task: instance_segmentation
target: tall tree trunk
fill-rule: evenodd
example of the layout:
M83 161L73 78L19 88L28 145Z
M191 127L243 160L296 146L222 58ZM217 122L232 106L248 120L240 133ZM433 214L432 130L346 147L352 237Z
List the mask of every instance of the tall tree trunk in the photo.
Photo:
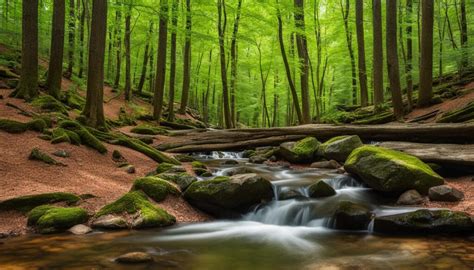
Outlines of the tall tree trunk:
M469 65L468 41L468 26L467 21L466 6L466 2L465 0L461 0L460 6L461 14L461 45L462 53L461 68L461 72L462 74Z
M230 92L231 100L231 112L232 126L236 128L236 105L235 94L236 90L237 68L237 61L238 63L237 54L237 37L241 12L242 0L238 0L238 3L234 25L231 41L231 77L230 88L231 94Z
M118 8L116 11L116 20L115 24L116 30L116 42L115 46L116 50L116 70L114 82L113 87L113 89L118 90L120 86L121 68L122 47L121 34L121 22L122 24L121 15L121 5L122 4L118 3Z
M131 96L131 47L130 41L131 39L131 25L132 7L131 3L129 3L127 8L127 12L125 18L125 36L124 36L125 54L126 69L125 76L125 100L130 102Z
M341 1L340 5L344 23L344 27L346 36L346 40L349 54L351 63L352 86L352 104L357 104L357 87L356 68L354 52L352 42L352 32L349 27L350 0L341 0Z
M169 93L168 112L168 116L167 120L173 123L175 116L174 110L175 92L175 88L176 66L176 50L177 36L178 16L178 12L179 0L173 0L171 20L172 20L171 46L170 59L170 66Z
M149 80L149 92L153 92L154 90L154 54L154 49L152 45L151 46L150 53L150 57L149 64L150 62Z
M15 96L26 100L30 100L38 95L38 0L32 0L23 2L22 9L22 46L21 69L21 74L18 89L14 93Z
M374 98L374 103L377 109L381 106L384 101L384 91L383 58L383 46L382 15L382 11L381 0L373 0L373 58L373 76Z
M85 33L85 24L86 14L88 7L88 0L83 0L82 5L82 10L80 18L80 34L79 32L80 38L79 36L80 40L79 61L79 68L78 77L81 78L83 77L84 67L84 53L85 49L84 45ZM111 54L111 49L109 49L109 59ZM108 68L110 68L110 64L109 62Z
M307 124L311 122L309 90L309 59L307 47L307 42L305 33L304 4L304 0L294 0L295 12L295 24L298 31L296 34L296 40L299 60L300 66L300 82L301 92L302 106L303 124Z
M168 27L168 0L160 0L160 7L159 30L158 53L157 57L156 74L153 105L153 116L155 120L159 122L161 120L163 105L164 92L166 69L167 41Z
M144 84L145 84L146 78L148 61L150 57L149 54L151 38L153 31L153 22L150 22L150 26L149 31L147 37L144 54L143 64L142 67L140 79L138 86L138 92L141 93L142 93Z
M75 40L76 23L75 6L75 0L69 0L69 13L68 34L68 64L67 69L64 77L71 78L72 74L73 74L74 62Z
M51 39L50 56L47 81L46 82L46 86L50 95L58 99L61 89L62 74L63 60L64 42L65 26L65 0L54 0L53 12L52 35Z
M390 88L392 96L392 101L394 113L395 117L400 120L402 119L404 114L400 80L399 68L397 34L397 0L388 0L387 3L386 26L386 41L387 57L388 75L390 83Z
M190 0L186 0L186 24L184 56L183 63L183 80L181 100L180 108L179 113L184 114L186 113L186 109L188 102L190 84L191 54L191 36L192 24L191 9L191 5Z
M406 82L408 106L408 110L411 111L413 107L413 76L412 72L413 66L413 25L412 27L413 19L413 0L406 0L406 21L407 27L406 25L407 44L406 71Z
M288 82L290 89L295 110L298 118L298 122L302 124L304 122L303 117L299 103L299 99L297 94L296 87L294 83L292 74L285 48L283 34L283 26L280 9L278 7L277 11L278 27L278 32L280 48L282 57L284 64ZM290 119L289 123L292 123L292 118L290 115L289 119ZM279 1L277 0L277 5ZM291 115L291 110L290 113Z
M83 113L86 118L87 124L93 127L104 127L106 126L103 108L103 93L104 71L105 46L106 42L107 24L107 0L94 0L92 8L92 18L90 38L89 55L87 90L86 104Z
M432 86L433 64L433 35L434 13L434 4L432 0L421 0L422 6L422 18L421 49L420 72L420 86L419 91L418 104L420 107L427 106L430 104L432 97Z
M226 57L225 48L225 36L227 20L226 7L225 0L217 0L218 16L218 31L219 43L220 55L221 77L222 83L223 107L223 111L225 123L225 127L228 129L232 128L232 121L230 113L229 100L229 95L227 77Z
M360 87L360 95L361 105L364 107L368 105L368 99L367 78L366 62L365 51L364 28L363 18L364 20L363 11L364 7L363 6L363 0L356 0L356 30L357 34L358 54L359 83Z

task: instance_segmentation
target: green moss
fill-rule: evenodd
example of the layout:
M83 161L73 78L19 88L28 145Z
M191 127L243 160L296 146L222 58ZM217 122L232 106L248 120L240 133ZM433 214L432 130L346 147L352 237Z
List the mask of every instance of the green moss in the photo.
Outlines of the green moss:
M163 173L158 175L158 177L167 181L170 181L178 185L182 191L186 190L191 184L197 181L197 179L193 176L192 176L187 173L183 172L184 173L177 173L179 174L173 173Z
M66 130L65 131L65 132L69 138L70 142L74 145L81 145L82 143L81 137L76 133L74 131Z
M31 130L39 132L43 132L48 126L46 122L43 118L36 118L38 119L33 119L33 120L27 123L26 123L28 130Z
M368 117L357 120L352 122L354 124L365 124L369 125L374 124L383 124L388 123L394 120L394 116L392 112L386 112L384 113L372 115Z
M54 233L64 231L74 226L74 225L81 224L87 222L88 218L87 211L81 208L62 208L58 207L56 208L52 208L48 210L37 220L36 225L38 228L40 233L46 234L49 233Z
M168 156L165 154L144 143L139 140L130 138L120 137L120 138L114 141L115 144L127 147L144 154L152 159L157 162L165 162L177 165L180 165L180 162L173 158Z
M325 146L338 141L344 139L348 137L349 136L342 135L344 136L337 136L330 139L323 143L322 146Z
M40 96L33 100L31 104L36 107L40 108L42 110L50 112L59 112L65 115L68 115L68 109L60 101L49 95L42 95L44 96Z
M38 220L48 211L54 208L58 208L57 207L50 205L42 205L37 207L36 207L30 211L27 215L28 219L27 223L29 226L33 226L36 225Z
M43 152L38 148L34 148L31 152L29 156L29 159L32 160L40 161L50 165L63 165L63 164L57 161L47 154Z
M194 168L207 169L207 167L204 163L197 161L193 161L192 163L192 167Z
M179 195L180 191L173 185L166 181L159 178L153 177L146 177L140 178L135 180L132 187L132 191L141 190L152 199L156 202L159 202L165 199L169 195L167 194Z
M133 133L145 135L164 135L168 133L166 130L158 127L151 126L145 125L140 125L142 126L138 126L130 130Z
M164 163L159 164L156 169L155 171L157 175L158 174L163 173L168 171L175 165L168 163L164 162Z
M195 160L192 156L184 154L179 154L181 155L176 155L175 158L176 159L181 162L191 162L195 161Z
M80 138L82 144L86 145L96 150L100 153L102 153L102 154L107 152L107 148L103 145L99 139L98 139L93 135L87 129L77 122L68 120L64 121L62 121L58 126L67 130L75 132Z
M297 142L294 146L293 151L297 154L306 155L309 153L314 153L317 148L319 147L320 143L316 138L312 137L308 137L304 139Z
M344 162L353 150L363 145L362 140L356 135L351 136L341 136L335 137L327 141L321 145L319 151L321 155L328 159L333 159L340 162Z
M169 214L164 210L154 205L149 201L144 193L140 191L134 191L126 194L120 198L116 201L104 207L98 212L96 216L98 217L110 214L125 214L123 213L134 214L140 212L141 216L143 219L142 227L167 226L174 224L176 221L175 217Z
M69 193L57 192L55 193L48 193L35 195L31 195L19 197L7 200L0 202L0 211L6 211L13 210L23 212L27 212L36 207L42 205L63 202L69 205L77 203L81 199L76 195Z
M57 128L52 131L52 139L51 143L53 144L57 144L61 143L66 142L70 143L71 142L64 128Z
M74 109L81 110L84 108L85 104L85 98L84 98L75 91L70 90L66 92L65 99L65 103L70 107Z
M207 170L208 169L198 168L193 168L193 171L197 176L208 177L212 176L212 173Z
M28 130L28 126L24 123L19 122L7 119L0 119L0 129L9 133L22 133L27 131Z

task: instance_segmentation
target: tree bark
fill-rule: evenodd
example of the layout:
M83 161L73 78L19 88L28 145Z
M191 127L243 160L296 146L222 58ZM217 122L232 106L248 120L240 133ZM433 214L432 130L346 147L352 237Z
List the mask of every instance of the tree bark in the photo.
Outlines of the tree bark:
M172 27L173 29L171 35L171 41L170 64L169 94L168 111L168 115L167 119L169 122L173 122L175 117L174 109L175 93L175 89L176 67L176 49L177 35L176 30L177 32L178 18L178 10L179 0L173 0L172 11Z
M69 13L68 34L68 64L67 69L64 76L70 79L73 73L74 63L75 39L76 22L75 7L75 0L70 0L69 3Z
M168 5L167 0L160 0L160 7L159 30L158 53L157 57L156 74L154 95L153 106L153 116L155 120L159 122L161 120L163 105L164 88L165 84L166 66L167 45L168 23Z
M150 57L149 54L151 38L153 31L153 22L150 22L150 26L145 47L143 63L141 73L140 79L138 87L138 93L142 93L143 89L146 79L147 69L148 61Z
M21 75L18 90L15 94L17 98L22 98L26 100L30 100L38 95L38 0L32 0L28 1L24 1L22 7L22 46L21 69Z
M83 0L82 5L82 10L80 20L80 34L79 32L80 38L79 36L80 40L79 61L79 68L78 77L81 78L83 77L84 69L84 52L86 49L84 45L85 33L85 24L86 14L88 7L88 0ZM111 50L109 50L109 59L111 54Z
M118 3L118 8L116 11L116 20L115 24L116 30L116 42L115 46L116 50L116 70L114 82L113 87L113 89L118 90L120 86L121 68L122 47L121 32L121 22L122 24L121 15L121 5L122 4Z
M58 99L61 89L62 74L63 60L64 43L65 25L65 0L55 0L53 8L52 36L51 38L50 57L46 86L50 95Z
M422 8L422 22L421 45L420 75L420 85L419 90L418 105L421 107L430 105L433 93L432 88L433 62L433 35L434 13L434 2L431 0L421 0Z
M191 35L192 25L191 8L191 4L190 0L186 0L186 32L184 53L183 68L183 80L181 100L180 108L179 113L181 114L185 114L189 96L190 80L191 58Z
M378 108L383 104L384 100L384 91L383 58L383 41L382 18L382 11L381 0L373 0L373 58L373 70L374 104Z
M106 126L103 108L103 93L104 71L105 46L106 42L107 24L107 0L94 0L92 8L92 16L89 51L88 77L87 86L87 91L86 104L83 113L86 119L87 124L97 128Z
M132 7L131 3L129 3L127 9L127 13L125 17L125 36L124 36L125 54L126 69L125 76L125 99L126 101L130 101L131 97L131 89L132 85L131 80L131 46L130 42L131 38L131 25Z
M406 82L408 106L408 110L411 111L413 107L413 76L412 72L413 66L413 29L412 25L413 21L413 0L407 0L406 5L406 15L407 21L406 19L407 25L406 29L407 41L407 51L406 74Z
M352 33L349 27L349 20L350 4L350 0L341 0L341 10L343 18L347 45L351 63L352 87L352 104L355 105L357 104L357 87L356 68L354 52L352 42Z
M356 0L356 30L357 34L358 54L358 64L360 92L361 106L366 107L368 104L368 99L367 78L366 60L365 53L364 27L363 18L364 20L363 9L364 9L363 4L363 0Z
M217 23L219 42L220 56L221 78L222 84L223 106L224 123L226 128L232 128L232 121L230 112L229 101L229 95L227 77L226 57L225 48L225 35L227 20L226 7L225 0L217 0L218 16L218 25Z
M236 115L236 105L235 94L236 90L237 68L237 61L238 63L237 54L237 36L239 27L239 23L241 14L242 0L239 0L238 3L234 25L231 41L231 79L230 86L231 94L230 92L231 100L231 111L232 127L236 127L237 122Z
M390 88L392 96L392 103L395 117L400 120L404 117L404 113L400 81L399 67L397 37L397 0L388 0L387 3L386 28L386 41L387 57L388 75L390 83Z

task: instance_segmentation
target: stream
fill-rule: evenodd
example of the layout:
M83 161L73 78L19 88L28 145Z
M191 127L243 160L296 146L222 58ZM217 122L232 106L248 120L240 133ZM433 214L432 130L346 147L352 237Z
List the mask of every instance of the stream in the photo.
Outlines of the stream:
M31 235L0 241L0 269L204 269L208 270L235 269L390 269L474 269L474 236L454 237L449 236L429 237L393 237L373 234L369 225L365 231L347 232L333 230L334 222L330 217L339 201L346 200L363 203L369 206L377 216L387 215L417 210L413 208L387 206L389 200L371 190L349 176L338 174L331 170L315 169L293 170L284 167L250 164L237 153L215 152L209 155L195 155L213 171L215 176L224 175L240 166L272 180L276 199L292 194L293 199L277 200L256 207L237 221L218 221L194 224L181 224L169 228L140 231L98 232L83 236L75 236L66 234L46 236ZM134 251L145 251L156 255L157 261L142 265L118 265L113 260L119 255ZM321 179L337 190L337 195L323 199L312 199L307 197L307 187ZM223 161L231 159L239 161L239 165L223 165Z

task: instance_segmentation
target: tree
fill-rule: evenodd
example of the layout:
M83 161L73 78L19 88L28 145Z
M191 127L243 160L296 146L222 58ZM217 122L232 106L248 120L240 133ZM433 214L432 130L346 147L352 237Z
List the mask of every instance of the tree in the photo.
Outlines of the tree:
M113 89L118 90L120 85L121 69L122 46L121 35L121 5L119 2L118 5L116 12L115 28L116 34L116 42L115 46L116 50L116 72L114 81L113 85Z
M241 17L242 0L239 0L238 3L235 20L234 21L234 26L232 34L231 43L231 79L230 86L231 94L230 92L231 98L231 112L232 124L234 128L237 123L236 112L236 108L235 94L236 90L237 70L237 36L239 27L240 15Z
M363 0L356 0L356 26L358 49L358 61L360 93L361 105L364 107L368 105L368 98L367 79L367 75L365 53L364 28L363 18L364 20L363 11L364 7L363 6Z
M83 0L82 5L82 10L80 18L80 30L79 37L80 41L79 60L79 68L78 77L81 78L83 77L84 67L84 54L85 50L86 50L84 41L85 37L85 28L86 14L88 11L89 6L88 5L88 0ZM109 50L109 59L110 57L110 52Z
M374 99L374 104L378 109L384 101L384 89L383 61L383 48L382 13L381 0L373 0L373 51L373 77Z
M175 114L174 113L175 88L176 68L176 52L177 34L178 16L178 12L179 0L173 0L171 20L172 22L171 45L170 58L170 66L169 93L168 112L168 116L167 120L171 122L174 121Z
M62 76L63 60L64 42L65 26L65 0L54 0L53 12L52 33L51 41L50 58L46 86L50 95L58 99L60 93L61 87Z
M125 100L130 101L131 97L131 46L130 42L131 36L131 25L132 7L132 3L128 3L127 12L125 18L125 36L124 36L125 54L126 69L125 76Z
M302 124L307 124L311 122L311 118L309 102L309 91L308 87L309 79L309 57L307 47L307 42L305 32L304 4L304 0L294 0L295 8L295 23L297 30L296 35L296 39L298 54L300 65L300 85L301 89L302 109L303 120Z
M469 54L467 50L468 48L468 28L466 10L466 2L465 0L461 0L460 2L461 18L461 28L461 46L462 52L461 69L461 73L465 71L469 64Z
M351 67L352 81L352 104L357 104L357 89L356 68L354 52L352 44L352 32L350 29L349 24L350 2L349 0L341 0L340 5L342 15L344 23L344 26L346 37L347 46L350 58Z
M179 112L181 114L185 114L188 101L190 84L190 80L191 58L191 36L192 24L191 9L191 5L190 0L186 0L186 18L185 45L184 49L183 68L183 80L181 100L181 104Z
M433 93L432 88L433 62L433 35L434 13L434 5L433 1L429 0L421 0L422 8L422 22L421 45L420 73L420 84L419 91L418 104L420 107L430 105Z
M74 62L75 40L76 19L75 12L75 5L74 0L70 0L69 3L69 13L68 34L68 64L67 69L64 77L71 78L73 72Z
M138 86L138 93L142 93L143 88L146 80L147 69L148 61L150 57L150 46L151 38L153 31L153 22L150 22L150 24L149 31L147 35L143 62L142 67L141 74Z
M227 77L226 57L225 46L225 36L227 21L227 17L225 0L217 0L218 18L218 23L217 25L219 41L220 59L221 74L223 103L223 114L225 123L225 127L229 129L232 128L232 121L230 113L229 100L229 95Z
M388 0L387 3L386 26L386 43L387 57L388 75L390 84L390 88L392 96L392 103L395 117L400 120L402 119L404 114L402 97L400 81L399 66L398 54L397 35L397 0Z
M155 120L160 121L162 115L163 99L165 82L166 68L167 42L168 26L168 0L160 0L160 7L159 30L158 50L157 59L156 74L153 104L153 116Z
M92 17L89 50L88 70L87 91L86 102L84 110L82 114L85 116L86 122L90 126L98 128L106 126L103 108L103 94L105 50L107 27L107 0L93 0L92 9Z
M30 100L38 95L38 91L37 87L38 81L38 0L31 0L29 1L24 1L22 7L22 46L21 69L21 73L20 80L17 91L13 92L15 96L26 100Z
M411 111L413 106L413 76L412 71L413 63L413 29L412 25L413 21L412 16L413 18L413 0L407 0L406 5L406 16L407 18L406 22L407 26L406 27L407 41L406 70L406 82L408 106L408 110Z

